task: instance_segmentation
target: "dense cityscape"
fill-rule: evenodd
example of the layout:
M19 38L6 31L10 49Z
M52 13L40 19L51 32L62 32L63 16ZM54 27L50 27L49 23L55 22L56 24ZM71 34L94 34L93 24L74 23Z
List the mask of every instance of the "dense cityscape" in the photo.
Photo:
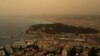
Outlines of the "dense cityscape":
M0 0L0 56L100 56L100 0Z

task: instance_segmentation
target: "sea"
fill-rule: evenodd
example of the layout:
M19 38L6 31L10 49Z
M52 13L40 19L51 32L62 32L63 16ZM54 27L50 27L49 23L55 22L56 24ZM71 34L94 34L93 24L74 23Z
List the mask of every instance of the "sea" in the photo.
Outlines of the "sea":
M24 33L31 25L40 24L44 24L51 23L51 22L41 19L40 19L36 17L35 18L33 17L27 17L19 16L21 17L17 16L11 16L13 17L9 16L1 16L0 19L0 46L4 46L7 45L12 44L17 41L20 41L20 39L25 37L25 35L20 33ZM13 39L11 38L13 35Z

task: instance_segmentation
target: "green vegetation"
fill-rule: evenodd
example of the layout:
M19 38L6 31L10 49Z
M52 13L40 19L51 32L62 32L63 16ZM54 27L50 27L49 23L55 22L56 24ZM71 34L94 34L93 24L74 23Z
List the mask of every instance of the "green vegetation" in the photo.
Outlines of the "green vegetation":
M66 25L59 23L55 23L53 24L41 24L33 25L30 27L29 28L26 32L27 34L29 30L30 31L38 31L38 30L49 33L63 33L61 32L70 33L76 33L81 34L81 33L85 34L94 33L98 33L98 30L91 28L78 27L74 26Z

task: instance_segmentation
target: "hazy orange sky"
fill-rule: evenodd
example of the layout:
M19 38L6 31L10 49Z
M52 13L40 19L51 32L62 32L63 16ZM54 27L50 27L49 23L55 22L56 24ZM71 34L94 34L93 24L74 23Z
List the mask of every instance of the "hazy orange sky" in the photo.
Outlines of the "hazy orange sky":
M100 15L100 0L0 0L0 16L11 15L40 15L43 14L41 15L48 14L78 14L93 15Z

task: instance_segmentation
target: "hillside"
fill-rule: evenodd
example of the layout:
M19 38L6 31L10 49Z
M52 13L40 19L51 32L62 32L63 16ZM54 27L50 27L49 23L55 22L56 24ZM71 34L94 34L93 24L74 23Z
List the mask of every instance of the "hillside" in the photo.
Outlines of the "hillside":
M38 30L49 33L63 33L61 32L70 33L77 33L82 34L82 33L86 34L93 33L98 33L98 30L97 30L93 28L77 27L75 26L66 25L59 23L55 23L53 24L39 24L30 26L28 30L25 32L28 33L30 31L38 31Z

